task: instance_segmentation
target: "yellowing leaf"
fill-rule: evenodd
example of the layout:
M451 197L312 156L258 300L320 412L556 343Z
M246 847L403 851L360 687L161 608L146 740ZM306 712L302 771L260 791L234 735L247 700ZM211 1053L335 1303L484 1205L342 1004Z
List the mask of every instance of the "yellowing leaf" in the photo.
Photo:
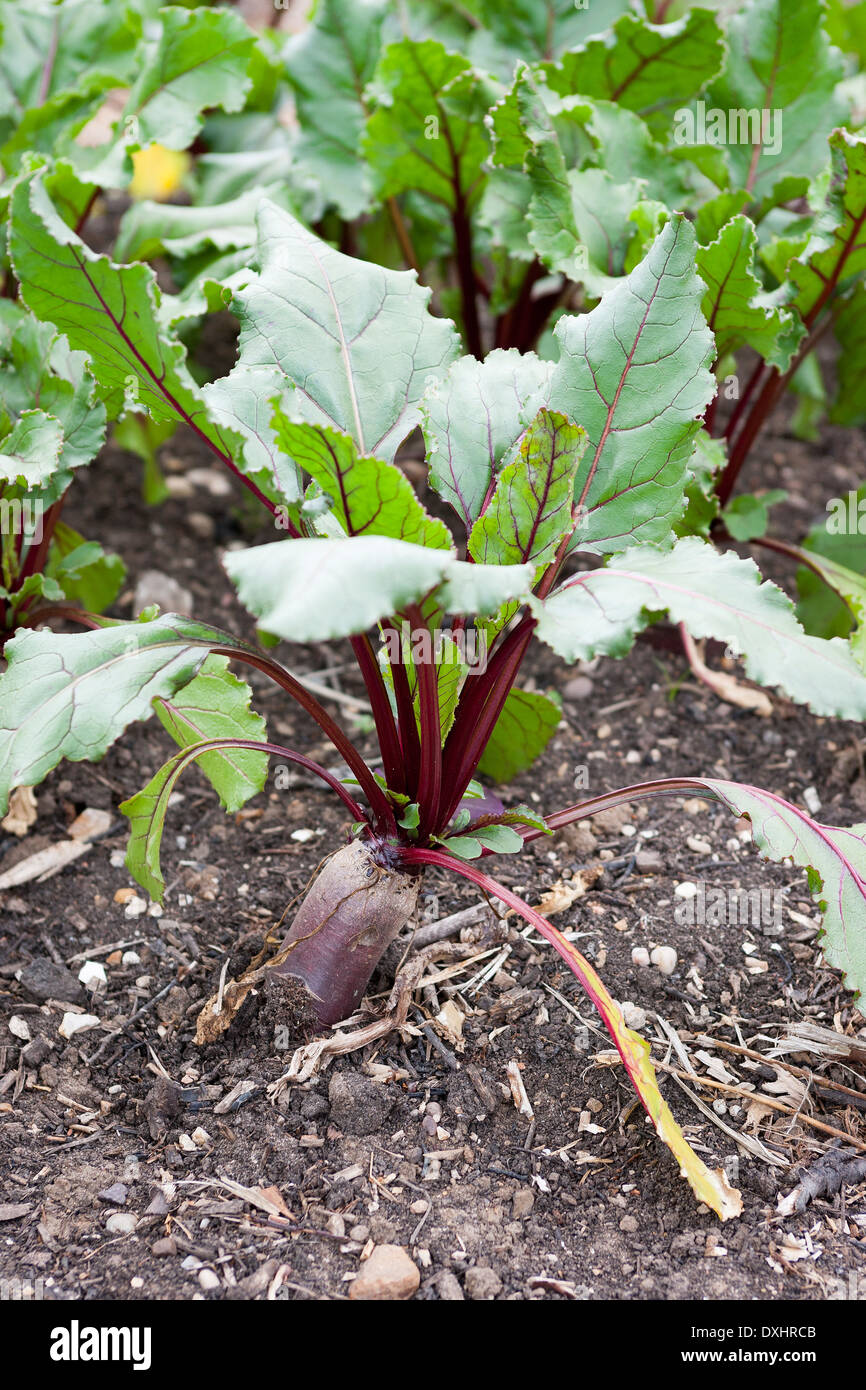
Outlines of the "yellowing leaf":
M660 1091L650 1056L650 1043L626 1026L621 1010L589 963L564 936L548 925L549 931L544 933L580 980L599 1012L616 1045L635 1088L660 1137L679 1162L681 1175L687 1179L696 1197L712 1209L723 1221L738 1216L742 1210L741 1194L729 1184L723 1169L710 1170L689 1145Z
M191 165L190 157L186 152L170 150L159 144L153 143L145 148L135 151L132 156L134 172L129 188L131 196L135 199L166 200L178 190Z
M454 860L453 869L523 916L557 951L578 979L598 1011L619 1052L633 1085L659 1136L672 1152L698 1200L705 1203L724 1221L740 1215L742 1208L741 1194L729 1184L722 1168L711 1171L689 1145L660 1091L651 1060L649 1042L626 1026L620 1006L610 995L597 973L571 942L542 915L507 887L470 864ZM419 849L406 856L417 862L443 863L434 851Z

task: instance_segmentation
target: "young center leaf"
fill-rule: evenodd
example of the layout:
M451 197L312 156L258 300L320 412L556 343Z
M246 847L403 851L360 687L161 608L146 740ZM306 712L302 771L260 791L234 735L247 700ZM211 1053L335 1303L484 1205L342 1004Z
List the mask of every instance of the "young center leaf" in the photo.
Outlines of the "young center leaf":
M421 404L422 422L427 453L430 485L453 507L469 531L476 520L504 458L547 400L552 366L532 353L522 354L515 349L493 351L481 362L470 356L460 357L441 380L430 384Z
M519 442L515 457L501 470L491 501L469 534L468 549L471 556L481 563L515 564L531 563L538 569L553 559L560 541L571 525L577 469L586 448L586 432L560 414L542 409Z
M348 536L373 535L388 536L436 549L450 548L452 539L446 525L426 512L405 475L398 467L381 459L361 456L353 439L329 428L290 419L278 407L273 422L278 447L330 497L334 515Z
M682 515L689 460L702 414L716 390L708 368L713 356L713 340L700 309L705 289L694 271L695 233L682 215L676 213L658 236L644 260L588 314L563 317L555 328L561 351L551 377L548 405L581 425L590 443L578 470L574 500L582 509L581 548L600 553L620 552L636 540L662 544L670 539L675 521Z
M698 638L715 638L743 657L747 674L759 684L778 687L791 698L809 706L815 713L862 720L866 715L866 681L846 642L807 636L796 619L789 598L770 581L763 581L753 561L738 558L733 552L720 553L695 537L686 537L670 551L637 547L613 559L607 567L569 578L546 600L530 599L537 621L536 634L566 660L588 659L596 654L623 655L631 648L635 634L664 612Z
M715 338L717 358L721 359L744 347L750 347L782 371L787 369L803 332L801 324L779 300L779 295L767 294L755 272L755 252L758 239L755 225L740 213L724 225L714 240L696 250L696 269L707 287L701 309Z

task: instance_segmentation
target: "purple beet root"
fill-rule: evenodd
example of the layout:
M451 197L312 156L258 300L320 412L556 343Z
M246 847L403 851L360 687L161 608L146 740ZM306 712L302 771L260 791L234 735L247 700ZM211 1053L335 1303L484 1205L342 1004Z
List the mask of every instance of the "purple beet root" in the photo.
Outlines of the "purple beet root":
M420 885L420 875L394 871L379 863L371 847L357 840L337 851L326 863L302 902L280 951L280 963L270 968L273 976L297 978L311 994L315 1019L324 1026L348 1017L359 1004L377 962L414 911Z

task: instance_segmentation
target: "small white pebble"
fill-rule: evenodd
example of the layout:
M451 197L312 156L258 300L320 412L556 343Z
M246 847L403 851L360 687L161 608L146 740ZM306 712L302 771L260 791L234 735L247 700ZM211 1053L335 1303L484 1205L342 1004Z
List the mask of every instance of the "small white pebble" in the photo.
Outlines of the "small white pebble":
M291 833L291 838L300 843L305 843L314 837L315 832L308 828L301 828Z
M137 1223L137 1217L131 1213L113 1213L106 1219L106 1230L115 1234L128 1234L135 1230Z
M645 947L637 946L632 949L631 956L632 963L637 966L649 966L650 962L650 953Z
M712 847L710 843L700 837L694 836L688 836L686 842L689 849L696 853L704 855L712 853Z
M136 894L127 901L124 911L124 915L128 918L135 918L144 914L147 910L147 902Z
M804 789L803 794L803 800L810 814L815 815L821 808L821 801L816 789L813 785Z
M26 1043L31 1040L31 1035L29 1027L25 1019L16 1015L12 1015L8 1022L9 1030L13 1036Z
M697 883L686 881L677 885L674 890L675 896L684 899L690 899L697 896L698 890Z
M206 1267L199 1271L198 1276L198 1280L203 1290L207 1292L215 1290L220 1287L220 1281L219 1277L214 1270Z
M110 855L110 865L114 868L122 868L125 864L125 853L120 850L113 850Z
M78 974L78 979L86 989L94 990L108 982L105 969L101 963L89 960L84 962Z
M200 1126L192 1131L191 1137L195 1144L200 1145L207 1145L211 1143L211 1135L202 1127Z
M138 1276L134 1276L130 1281L131 1288L138 1289L144 1287L144 1279Z
M141 963L141 959L137 952L130 950L124 952L121 958L121 965L128 966L136 965Z
M646 1025L647 1019L647 1015L645 1010L630 1001L624 1001L621 1006L626 1026L631 1029L641 1029Z
M657 946L651 953L650 960L659 970L662 974L669 975L675 971L678 959L675 949L669 946Z
M58 1029L59 1034L67 1040L72 1038L77 1032L87 1030L99 1025L100 1021L97 1016L86 1014L78 1014L71 1012L66 1012L63 1017Z

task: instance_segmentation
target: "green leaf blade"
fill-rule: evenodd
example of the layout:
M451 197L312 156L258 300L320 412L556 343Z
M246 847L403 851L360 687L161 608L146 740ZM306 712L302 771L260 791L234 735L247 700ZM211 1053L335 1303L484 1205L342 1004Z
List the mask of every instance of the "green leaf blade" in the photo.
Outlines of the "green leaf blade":
M548 405L581 424L589 436L589 447L576 477L576 501L585 511L578 537L581 548L601 553L617 553L635 540L665 544L683 510L685 485L699 420L716 390L708 368L713 356L713 341L700 309L704 288L694 271L694 232L681 214L676 214L659 235L644 260L588 314L561 318L556 329L562 352L552 374Z
M516 456L501 472L491 502L474 526L469 538L469 553L481 563L531 563L538 569L552 560L562 538L571 525L576 473L587 444L586 432L560 414L542 409L520 441Z
M173 695L155 699L155 711L159 720L182 750L204 741L233 738L262 742L266 740L266 723L262 717L250 709L252 692L248 684L229 671L227 657L207 657L194 679ZM267 775L268 759L265 753L230 747L204 754L198 759L200 768L218 794L224 809L230 813L236 812L252 797L263 789Z

